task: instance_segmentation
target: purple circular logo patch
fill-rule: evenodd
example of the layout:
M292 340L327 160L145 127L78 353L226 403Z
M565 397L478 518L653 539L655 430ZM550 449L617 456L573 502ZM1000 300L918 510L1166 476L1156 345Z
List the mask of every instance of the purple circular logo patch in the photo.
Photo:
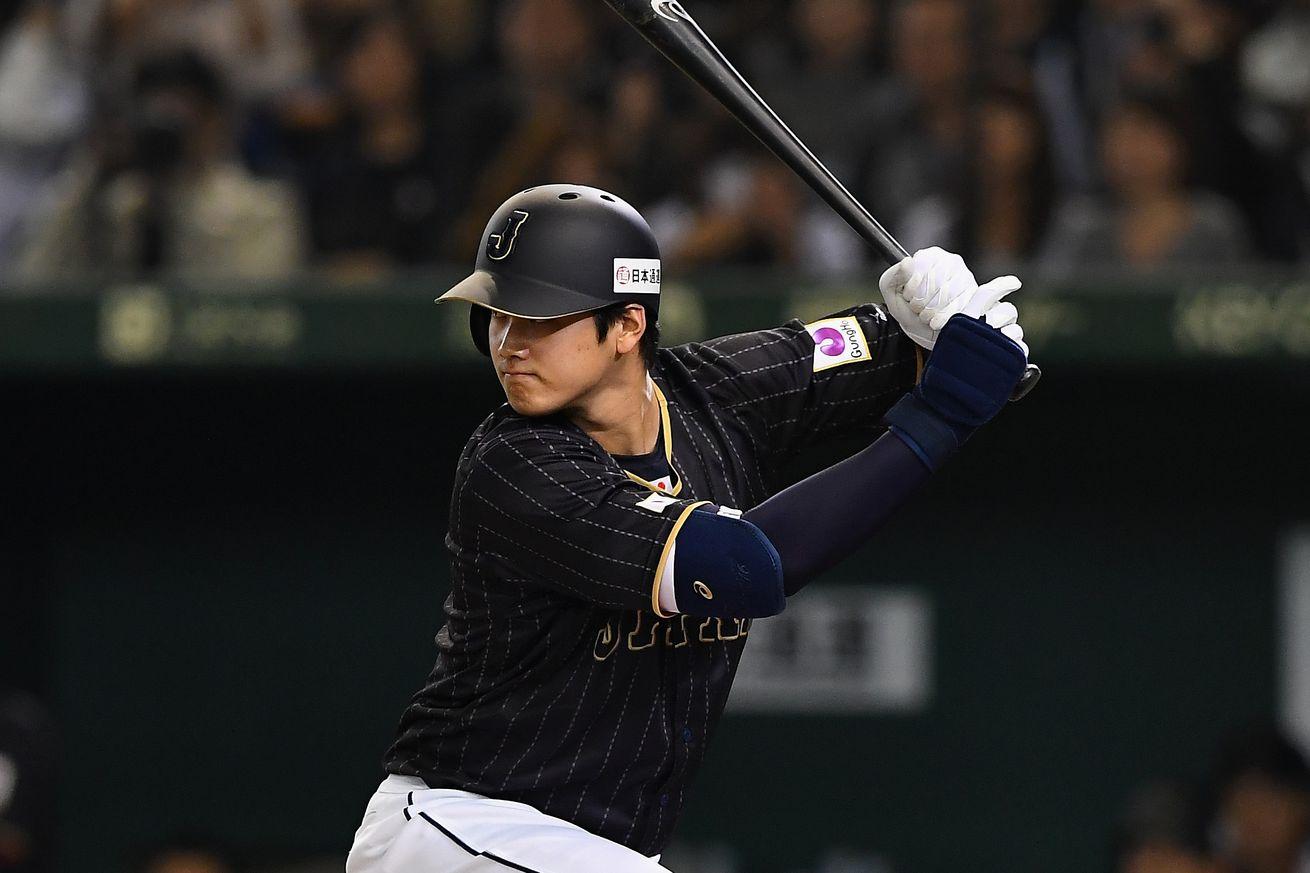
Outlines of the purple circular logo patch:
M836 357L842 354L846 347L846 342L841 332L832 327L822 327L813 332L813 338L820 352L828 357Z

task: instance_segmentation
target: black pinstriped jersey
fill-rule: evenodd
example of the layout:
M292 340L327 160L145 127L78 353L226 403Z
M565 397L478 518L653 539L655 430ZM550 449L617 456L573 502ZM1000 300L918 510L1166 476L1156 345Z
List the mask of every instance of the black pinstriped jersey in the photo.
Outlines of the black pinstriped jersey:
M661 407L664 450L673 475L663 490L623 468L590 437L562 417L524 418L505 406L487 418L468 441L458 463L446 544L452 556L452 581L434 669L406 711L384 765L388 772L419 777L431 787L459 789L524 803L649 856L663 850L723 708L750 630L748 621L660 615L655 592L668 548L689 511L704 501L745 510L767 498L771 468L803 447L829 437L874 430L886 409L913 386L920 360L913 343L878 308L867 304L809 325L794 321L777 328L660 350L652 375Z

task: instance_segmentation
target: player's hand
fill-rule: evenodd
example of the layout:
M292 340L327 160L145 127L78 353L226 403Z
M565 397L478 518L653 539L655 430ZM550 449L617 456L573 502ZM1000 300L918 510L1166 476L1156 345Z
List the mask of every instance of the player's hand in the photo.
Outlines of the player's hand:
M927 351L933 349L939 333L952 316L963 313L972 317L985 319L989 326L996 328L1020 346L1026 357L1028 353L1022 330L1017 324L1017 309L1002 298L1022 287L1015 276L1003 276L980 286L961 257L932 246L919 251L885 271L878 284L889 311L907 335Z
M978 288L976 280L961 258L938 247L930 247L904 259L884 272L879 282L879 288L890 312L905 333L924 349L932 350L938 333L950 316L962 310L972 299Z
M981 318L991 327L998 329L1002 334L1019 346L1026 360L1029 356L1029 349L1024 340L1024 330L1018 323L1018 311L1014 304L1000 299L1022 287L1020 280L1013 276L1004 276L992 280L978 288L969 302L959 313L975 318ZM932 322L933 327L944 327L949 317L938 322L935 317Z

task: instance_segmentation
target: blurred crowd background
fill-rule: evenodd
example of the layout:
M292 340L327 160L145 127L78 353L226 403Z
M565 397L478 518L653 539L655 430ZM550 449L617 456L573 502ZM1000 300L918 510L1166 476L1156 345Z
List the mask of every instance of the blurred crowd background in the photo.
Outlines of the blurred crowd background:
M624 195L650 217L670 265L779 265L818 275L849 273L871 264L861 242L770 156L599 3L562 0L11 0L0 14L0 274L11 282L159 273L273 280L310 267L347 279L470 259L485 220L502 198L545 179L594 184ZM981 273L1027 262L1061 275L1099 265L1135 269L1256 262L1305 263L1310 255L1310 5L1306 0L772 0L705 2L693 12L764 96L909 249L936 243L965 254Z
M625 197L650 218L670 267L771 267L817 277L869 276L880 266L854 234L760 146L598 2L576 0L10 0L0 4L0 293L32 293L144 278L221 278L232 288L311 274L340 287L471 261L485 222L498 203L518 190L550 180L597 185ZM979 275L1012 269L1056 277L1263 265L1294 271L1310 262L1310 0L696 0L693 14L780 114L910 250L935 243L964 254ZM1114 873L1310 873L1310 766L1292 741L1266 728L1231 734L1195 783L1147 782L1129 798L1104 845ZM57 727L38 701L0 688L0 871L56 870ZM200 821L196 834L169 836L109 865L151 873L340 869L340 858L288 868L213 842ZM714 854L678 856L668 858L683 873L742 873ZM834 858L814 871L885 871L876 860Z

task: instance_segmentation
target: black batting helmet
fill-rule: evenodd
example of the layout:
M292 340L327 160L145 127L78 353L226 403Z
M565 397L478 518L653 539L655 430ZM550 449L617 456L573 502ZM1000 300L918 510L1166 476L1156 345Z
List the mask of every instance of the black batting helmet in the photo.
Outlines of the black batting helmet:
M474 273L441 296L437 302L459 300L475 304L469 317L474 344L484 354L489 354L486 326L491 311L533 319L544 319L601 309L617 302L642 303L652 324L658 319L661 273L658 245L648 224L633 207L609 192L581 185L556 184L530 188L510 198L498 208L484 231Z

